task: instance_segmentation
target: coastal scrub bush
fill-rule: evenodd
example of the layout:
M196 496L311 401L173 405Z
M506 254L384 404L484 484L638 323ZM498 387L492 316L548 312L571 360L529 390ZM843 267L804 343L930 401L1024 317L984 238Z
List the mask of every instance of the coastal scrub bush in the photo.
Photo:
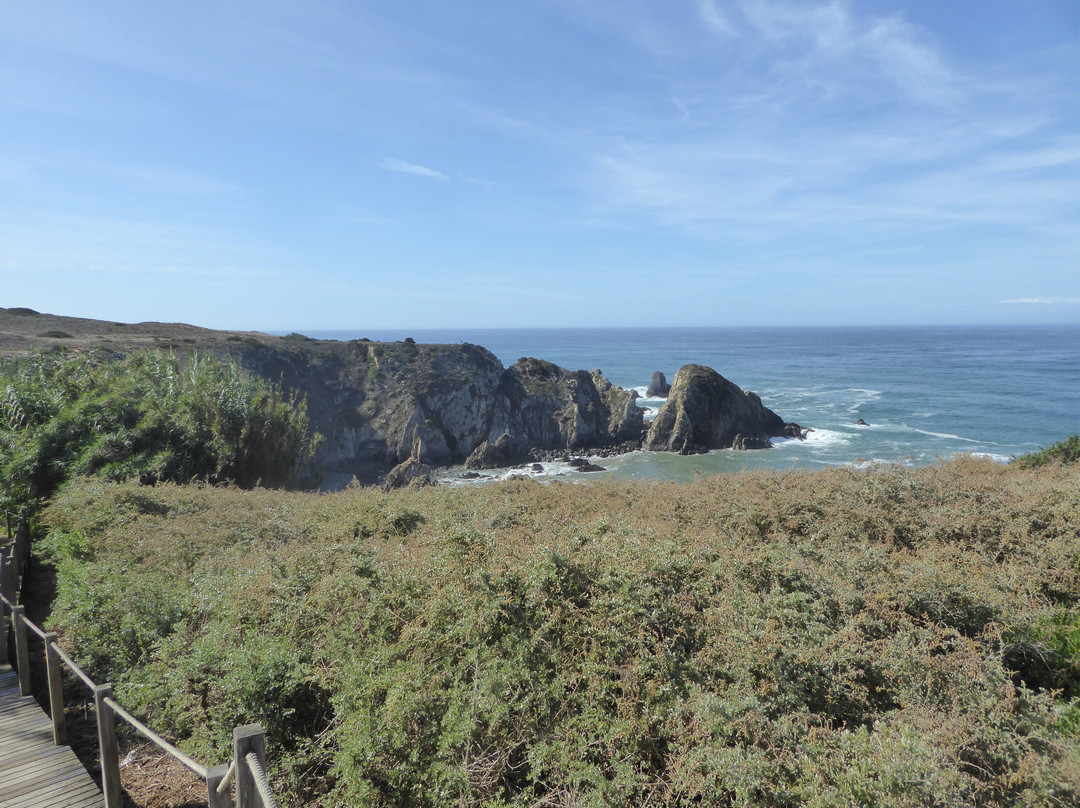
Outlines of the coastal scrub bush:
M1021 456L1017 461L1023 468L1032 468L1055 462L1063 464L1072 464L1080 461L1080 434L1075 434L1064 440L1042 449L1036 452Z
M0 472L3 476L6 507L43 501L64 481L78 475L95 475L114 480L137 479L144 483L201 479L213 482L233 482L243 487L286 484L312 448L304 402L285 396L281 390L241 370L233 361L194 353L184 360L152 350L109 361L88 354L69 359L55 354L30 356L0 364Z
M43 516L63 572L51 622L77 657L107 668L99 634L125 649L112 669L118 697L188 749L219 759L235 723L262 720L268 729L272 774L285 804L336 806L817 806L1058 806L1080 804L1080 526L1080 477L1056 463L1033 469L964 457L932 467L725 474L688 484L593 482L577 485L516 480L474 488L352 489L331 495L79 479L58 493ZM145 635L128 631L122 612L130 592L148 625ZM91 609L86 603L117 627L93 629Z

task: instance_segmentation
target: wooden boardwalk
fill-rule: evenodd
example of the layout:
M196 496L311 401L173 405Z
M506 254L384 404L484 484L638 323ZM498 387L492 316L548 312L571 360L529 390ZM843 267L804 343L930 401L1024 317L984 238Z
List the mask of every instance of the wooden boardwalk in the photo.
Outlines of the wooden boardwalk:
M68 746L54 746L51 721L32 696L20 697L17 674L6 664L0 666L0 808L103 808L104 800L101 790Z

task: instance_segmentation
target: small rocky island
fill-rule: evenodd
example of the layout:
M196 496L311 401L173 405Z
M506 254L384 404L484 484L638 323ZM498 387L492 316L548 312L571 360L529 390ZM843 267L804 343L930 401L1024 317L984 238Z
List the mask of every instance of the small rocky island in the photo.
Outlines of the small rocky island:
M153 323L125 324L41 314L29 309L0 309L0 356L35 350L95 351L117 354L145 348L208 351L235 359L241 366L306 399L311 426L323 438L305 476L325 488L342 487L353 479L392 486L430 478L433 468L464 465L471 469L504 467L574 454L616 454L640 449L692 453L724 448L767 449L775 437L805 437L805 430L764 407L756 394L742 390L710 368L689 364L677 372L669 391L663 373L654 374L651 394L667 393L667 400L652 423L647 425L635 391L614 386L599 370L569 370L538 358L522 358L507 368L486 348L466 343L443 345L395 342L315 340L296 333L286 336L204 329L188 325Z
M743 450L771 448L771 438L805 438L807 429L786 421L763 405L758 394L740 388L709 367L689 363L677 372L666 401L651 425L643 443L645 450L678 452L682 454L701 453L714 449L730 448Z

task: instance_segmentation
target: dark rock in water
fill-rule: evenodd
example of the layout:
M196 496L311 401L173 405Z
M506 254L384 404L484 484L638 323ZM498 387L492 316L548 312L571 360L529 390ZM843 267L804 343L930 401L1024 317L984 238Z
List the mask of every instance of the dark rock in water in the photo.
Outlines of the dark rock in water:
M535 463L530 467L533 472L543 472L544 469L541 463Z
M577 467L577 471L585 473L601 472L606 470L605 468L587 461L586 463Z
M409 485L434 485L434 472L432 468L424 463L417 457L410 457L393 468L388 474L383 484L383 489L387 491Z
M484 476L475 471L470 471L462 474L460 479L472 480L479 479Z
M478 446L466 460L465 465L468 469L501 468L515 465L525 459L525 455L514 439L509 434L502 434L493 443L485 442Z
M775 413L762 405L760 398L755 393L743 390L712 369L704 366L691 364L680 369L676 375L666 402L653 421L644 443L644 449L690 454L734 446L737 437L741 436L744 448L763 446L772 437L787 436L802 429L794 424L787 424Z
M569 465L573 468L579 468L583 466L589 465L589 461L585 458L579 457L574 457L567 461Z
M621 456L641 449L641 442L640 438L636 440L629 440L597 447L588 447L589 455L595 457L602 457L607 458ZM588 462L580 457L574 457L564 451L532 449L530 455L534 461L542 462L570 464Z
M782 434L775 437L786 437L801 440L805 440L808 434L814 431L812 428L804 427L792 422L786 422L784 425L784 430Z
M646 396L650 398L666 397L670 393L671 386L667 381L665 376L661 371L657 370L652 373L651 381L646 393Z
M773 446L772 442L767 438L746 435L739 433L733 440L731 448L737 450L756 450L772 448Z
M865 426L870 426L870 424L869 424L861 418L858 418L854 423L854 425Z

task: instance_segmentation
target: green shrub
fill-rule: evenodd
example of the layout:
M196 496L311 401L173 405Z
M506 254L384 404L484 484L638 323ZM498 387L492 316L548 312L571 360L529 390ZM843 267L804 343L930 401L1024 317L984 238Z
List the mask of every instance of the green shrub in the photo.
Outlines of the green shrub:
M64 481L78 475L97 475L112 480L138 479L145 483L201 479L213 482L233 482L244 487L286 484L312 449L304 404L252 375L243 373L233 362L192 353L186 362L152 350L113 361L100 361L92 355L68 359L55 356L36 356L0 364L0 470L6 483L7 507L45 500Z
M686 485L598 482L582 485L511 482L474 488L393 491L358 488L331 495L166 484L149 488L82 478L59 491L46 513L62 578L52 624L82 657L107 668L106 645L120 648L112 673L121 699L199 755L221 759L234 723L258 720L268 726L275 783L289 783L292 802L315 805L606 806L1060 806L1080 802L1080 701L1077 687L1080 599L1080 476L1056 464L1031 470L967 458L927 468L725 475ZM123 613L130 601L144 628L136 632ZM105 615L113 628L93 628L93 614Z
M1021 457L1016 461L1022 468L1033 468L1050 463L1072 464L1080 461L1080 433L1057 443Z

